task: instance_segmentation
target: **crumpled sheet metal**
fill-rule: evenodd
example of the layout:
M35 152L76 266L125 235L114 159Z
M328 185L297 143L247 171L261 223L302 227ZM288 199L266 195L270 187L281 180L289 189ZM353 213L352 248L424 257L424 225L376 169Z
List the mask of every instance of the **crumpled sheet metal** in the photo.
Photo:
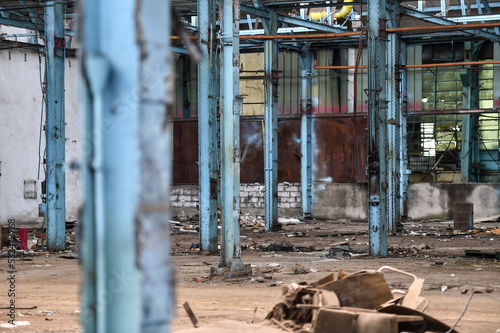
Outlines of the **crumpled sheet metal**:
M412 332L418 333L431 332L448 332L451 327L417 310L426 302L420 295L424 281L411 274L388 267L384 267L377 271L362 271L349 275L343 274L340 269L338 276L330 275L320 280L310 284L305 282L291 284L283 286L283 293L280 301L268 315L266 319L279 322L282 327L297 332L326 333L364 333L368 332L379 333L389 333ZM380 270L389 269L415 278L404 297L395 298L392 293Z

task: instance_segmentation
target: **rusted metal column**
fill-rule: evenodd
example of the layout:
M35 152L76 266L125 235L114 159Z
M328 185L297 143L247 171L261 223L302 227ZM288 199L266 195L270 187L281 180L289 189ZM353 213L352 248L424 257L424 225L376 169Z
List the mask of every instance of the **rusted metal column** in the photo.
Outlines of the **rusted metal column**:
M267 231L276 229L278 226L278 138L278 88L279 81L278 66L278 44L276 39L272 40L266 40L264 44L264 65L265 77L264 81L265 91L265 112L264 116L265 134L264 160L265 180L265 228ZM272 10L271 15L269 34L276 35L277 31L277 13Z
M368 50L369 54L368 77L368 162L369 216L369 240L370 254L376 256L387 256L387 230L386 197L387 182L386 177L386 112L387 108L386 85L386 45L387 35L384 30L386 23L386 0L376 0L368 2L368 26L370 31L368 35Z
M235 174L235 168L240 163L235 163L235 159L240 159L236 154L240 143L235 144L235 133L234 129L235 121L239 124L239 120L234 119L239 116L236 110L239 102L234 98L238 95L239 79L239 0L225 0L221 2L220 18L222 30L220 38L222 52L221 63L221 103L222 107L221 124L221 198L222 220L221 247L221 258L220 267L231 268L234 256L240 252L236 247L239 243L239 238L236 242L234 238L239 237L239 230L235 232L235 228L239 228L239 223L234 217L239 214L239 206L236 202L239 198L239 188L235 190L235 175L239 175L239 170Z
M45 97L46 115L45 129L46 139L46 182L45 213L47 228L47 246L49 250L59 251L65 249L66 242L65 225L65 137L64 76L65 70L64 55L66 43L64 36L64 27L63 4L48 0L45 7L45 43L46 93Z
M388 98L386 123L387 129L387 209L388 232L396 232L397 227L400 223L400 219L399 202L398 198L399 194L399 179L400 175L399 160L399 155L400 145L399 138L400 116L400 72L399 68L400 60L400 46L401 42L400 37L397 33L389 33L387 53L387 100ZM389 26L394 27L399 25L399 2L388 2L386 6L390 6L390 17Z
M301 188L302 210L302 218L310 218L312 215L312 132L311 134L312 126L311 112L312 104L312 82L313 58L312 51L309 50L299 56L299 60L301 69L301 151Z
M202 251L208 251L213 252L217 251L217 226L218 222L217 205L217 191L218 187L217 162L217 128L216 73L214 64L215 60L212 55L212 43L213 31L211 23L212 19L212 0L198 0L198 25L199 35L198 44L202 53L202 58L198 66L198 116L199 168L199 201L200 223L200 247Z
M174 69L170 43L171 9L169 0L138 0L136 4L137 30L137 42L140 50L139 67L139 140L141 152L139 205L136 215L138 258L138 265L141 270L142 311L141 332L170 332L170 324L175 312L174 276L170 261L171 244L170 239L170 195L172 168L172 131L170 109L174 95Z

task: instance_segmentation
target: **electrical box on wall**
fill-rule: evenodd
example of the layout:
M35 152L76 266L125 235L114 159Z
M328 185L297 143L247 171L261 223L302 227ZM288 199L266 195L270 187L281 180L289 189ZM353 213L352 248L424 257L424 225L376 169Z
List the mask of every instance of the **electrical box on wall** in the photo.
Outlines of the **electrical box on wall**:
M24 183L24 198L27 199L36 199L37 197L37 188L36 190L37 181L35 180L25 180Z

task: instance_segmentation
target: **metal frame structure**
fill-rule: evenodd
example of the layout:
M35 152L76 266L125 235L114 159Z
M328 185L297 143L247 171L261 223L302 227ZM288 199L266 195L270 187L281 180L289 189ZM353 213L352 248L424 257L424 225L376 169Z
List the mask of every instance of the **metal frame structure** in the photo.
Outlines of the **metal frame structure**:
M405 50L410 46L452 39L469 43L479 40L494 41L494 64L499 61L500 2L483 0L469 7L462 0L460 6L447 6L447 2L425 7L423 2L384 0L351 2L362 20L355 23L350 15L335 22L329 17L316 22L306 17L306 9L315 7L342 8L344 1L303 2L286 0L222 0L218 9L214 0L126 1L89 1L83 4L82 112L87 144L82 160L85 204L83 212L82 258L84 279L82 314L85 331L169 331L172 294L168 249L168 233L171 129L166 115L172 94L170 53L174 50L191 53L179 45L170 46L170 11L173 7L179 20L192 23L191 16L198 16L198 27L186 24L186 29L196 33L202 56L198 66L199 112L200 240L202 250L217 251L217 196L222 211L221 266L235 271L243 269L239 237L240 163L239 120L243 102L239 92L240 52L264 52L265 114L265 218L267 231L277 228L277 201L277 101L279 90L278 51L285 49L300 54L301 92L301 189L303 217L312 217L313 199L311 112L314 68L313 50L350 47L355 49L361 33L366 38L368 51L368 161L370 254L377 256L387 256L387 231L394 231L405 211L408 188L408 156L405 150L406 142L408 68L427 67L435 64L407 64ZM58 2L2 1L0 24L35 30L43 34L46 59L47 223L48 246L53 250L65 249L64 179L64 57L72 31L64 28L64 21L73 19L75 0ZM479 82L471 70L477 60L467 54L463 72L465 101L463 110L424 111L420 114L464 113L462 144L462 182L469 182L478 179L470 171L478 161L478 136L474 130L478 112L484 112L473 98ZM11 35L0 38L1 47L41 48L35 37L29 42L17 43ZM127 275L125 288L111 289L117 274ZM218 120L220 124L220 185L218 181ZM118 246L124 239L132 241L126 248ZM139 194L134 191L134 184L140 184ZM43 18L36 15L42 8L45 13ZM113 125L112 131L106 124L109 119ZM499 112L496 105L488 111ZM353 66L335 66L344 70ZM154 259L163 262L158 268ZM498 70L494 79L500 82ZM221 84L218 88L219 69ZM220 121L217 114L219 101Z

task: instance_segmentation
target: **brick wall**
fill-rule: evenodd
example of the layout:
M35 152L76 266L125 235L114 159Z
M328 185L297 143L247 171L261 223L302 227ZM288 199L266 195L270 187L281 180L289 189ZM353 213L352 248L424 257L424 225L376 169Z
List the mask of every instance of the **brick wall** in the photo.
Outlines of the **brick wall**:
M173 185L170 198L173 215L190 215L197 212L199 200L198 185ZM258 183L252 184L241 184L240 189L240 211L249 213L253 215L263 215L265 204L264 200L265 190L265 185ZM279 214L289 216L298 215L301 211L301 200L300 183L293 183L283 182L278 185L278 202Z

